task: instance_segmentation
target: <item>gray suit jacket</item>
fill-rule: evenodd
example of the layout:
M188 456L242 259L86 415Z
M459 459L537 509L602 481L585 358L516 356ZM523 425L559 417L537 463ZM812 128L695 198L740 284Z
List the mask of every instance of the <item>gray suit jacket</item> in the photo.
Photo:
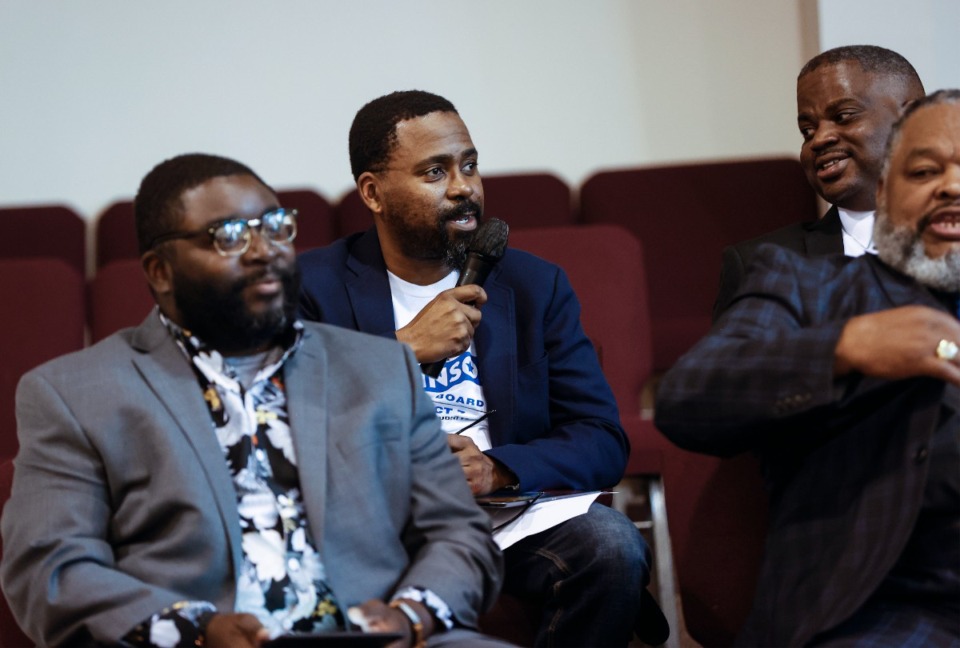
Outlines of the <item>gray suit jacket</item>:
M2 586L20 625L41 644L117 640L150 615L182 599L209 600L224 612L233 610L236 574L242 558L235 491L194 374L154 312L137 328L123 331L86 350L54 360L25 375L17 391L19 449L12 492L3 514ZM421 386L420 371L411 352L395 342L324 325L308 324L302 346L285 366L288 405L306 511L334 590L344 606L389 595L409 584L429 588L445 599L460 622L470 627L499 590L502 570L500 554L490 538L488 517L476 506Z

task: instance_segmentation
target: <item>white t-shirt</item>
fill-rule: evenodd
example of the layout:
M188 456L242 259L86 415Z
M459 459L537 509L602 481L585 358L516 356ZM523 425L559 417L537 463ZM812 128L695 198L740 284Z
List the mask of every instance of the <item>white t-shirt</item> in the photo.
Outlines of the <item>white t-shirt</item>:
M471 343L470 347L458 356L446 359L444 368L436 379L423 375L423 388L435 403L436 413L441 422L442 429L449 434L455 433L478 419L486 413L486 403L476 362L475 344ZM404 327L433 299L442 291L455 287L459 275L455 270L435 284L423 286L407 282L388 271L396 329ZM491 445L487 421L483 420L462 433L471 438L481 451L490 449Z
M877 251L873 243L874 211L856 212L838 208L839 216L841 221L844 252L845 256L856 257L866 253L877 254Z

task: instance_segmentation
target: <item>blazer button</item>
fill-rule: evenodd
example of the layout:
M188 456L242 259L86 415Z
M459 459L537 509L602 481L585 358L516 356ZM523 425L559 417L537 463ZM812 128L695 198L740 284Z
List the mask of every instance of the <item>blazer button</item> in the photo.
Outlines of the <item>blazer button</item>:
M926 446L921 446L915 454L914 460L916 464L920 464L924 462L927 458L929 453Z

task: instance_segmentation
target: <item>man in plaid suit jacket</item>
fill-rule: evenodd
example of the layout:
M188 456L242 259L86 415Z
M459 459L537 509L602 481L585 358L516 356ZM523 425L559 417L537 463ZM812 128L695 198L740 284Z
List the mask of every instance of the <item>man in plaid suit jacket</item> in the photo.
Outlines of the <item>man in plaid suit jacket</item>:
M711 332L664 376L657 403L657 426L680 447L722 456L753 450L762 456L771 493L771 522L754 608L739 638L744 645L907 645L960 645L960 369L958 303L960 295L960 90L932 94L909 108L893 130L877 195L878 208L875 238L880 256L804 258L780 247L763 245L751 267L745 288Z

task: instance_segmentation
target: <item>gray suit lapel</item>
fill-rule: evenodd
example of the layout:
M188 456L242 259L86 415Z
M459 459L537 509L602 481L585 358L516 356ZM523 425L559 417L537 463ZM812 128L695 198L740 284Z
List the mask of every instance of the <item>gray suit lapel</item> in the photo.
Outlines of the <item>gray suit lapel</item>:
M325 386L329 380L326 353L316 332L307 327L301 348L290 358L285 366L284 375L291 432L296 453L300 485L306 512L318 549L323 554L322 544L325 515L328 432L327 404L329 391Z
M213 429L209 412L201 395L197 379L181 351L174 342L154 310L134 332L131 345L142 354L134 358L133 363L144 380L170 417L177 430L184 435L192 448L216 501L229 543L235 571L242 563L242 552L236 494L220 446Z

